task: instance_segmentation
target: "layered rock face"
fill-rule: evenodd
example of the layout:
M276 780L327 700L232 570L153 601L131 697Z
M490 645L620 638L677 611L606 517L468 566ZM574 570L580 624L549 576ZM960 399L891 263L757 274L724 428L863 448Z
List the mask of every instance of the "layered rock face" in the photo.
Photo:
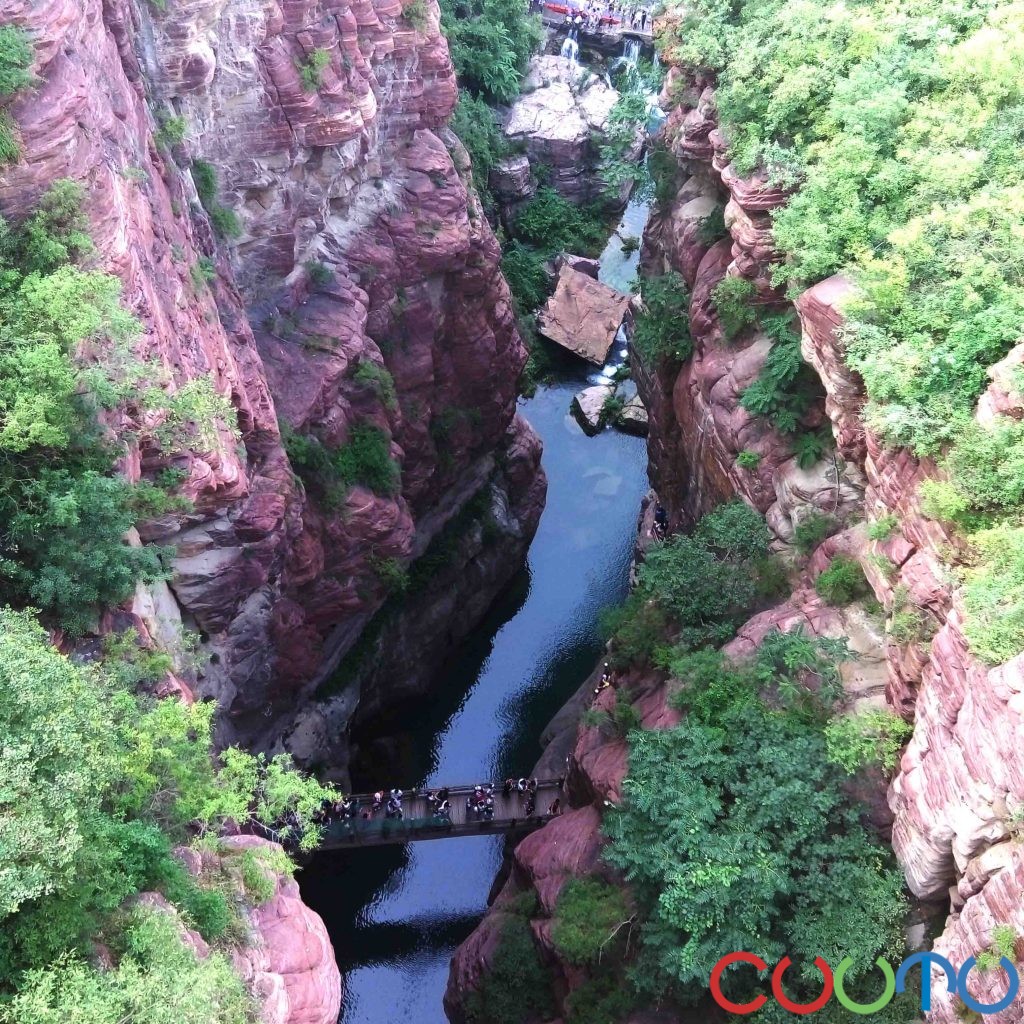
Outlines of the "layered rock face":
M604 187L597 172L600 158L599 145L619 93L603 80L566 57L543 55L532 58L521 96L513 103L504 124L504 135L512 142L522 146L533 168L543 165L550 174L550 185L573 202L588 202L604 197ZM529 196L535 187L528 168L513 158L501 164L495 177L500 196L506 203L513 204ZM636 152L639 156L641 141L638 135ZM628 197L628 185L621 201Z
M186 0L164 6L130 0L4 0L3 19L24 25L34 37L38 86L12 104L24 157L0 176L0 211L17 219L55 178L70 177L84 185L99 265L123 279L125 304L143 324L135 354L162 365L178 389L206 375L230 402L238 423L223 424L210 450L131 450L124 467L129 476L149 475L169 466L184 471L193 512L144 525L142 538L176 545L170 586L140 596L136 608L151 633L172 646L181 624L200 630L211 658L194 684L198 694L222 703L224 737L271 747L386 598L386 569L414 559L473 495L467 481L526 495L513 530L513 559L534 529L542 501L535 458L532 481L515 480L491 458L497 447L533 444L522 423L508 437L524 353L498 262L500 250L469 186L467 154L444 125L456 99L455 81L435 5L408 21L396 0ZM299 481L282 445L281 428L336 451L370 428L382 436L402 474L400 490L387 495L358 484L324 499ZM501 572L480 581L481 595L493 594L512 570L496 558Z
M261 1003L263 1024L336 1024L341 1007L342 983L331 943L322 919L301 902L298 885L291 877L276 871L271 863L257 869L267 877L270 893L260 904L248 903L244 910L246 941L232 952L235 969ZM255 836L224 837L217 853L200 852L186 847L176 851L193 877L226 877L226 864L241 856L286 858L282 847ZM207 956L210 949L198 933L187 932L187 941L200 958ZM143 894L141 900L175 912L158 894Z
M637 366L636 378L651 417L650 466L662 500L674 526L694 521L722 501L738 493L764 514L780 541L790 542L795 527L813 509L839 517L860 504L864 481L856 466L827 458L806 469L799 467L790 438L774 429L768 420L744 410L739 401L742 392L757 379L773 343L757 326L744 329L734 338L725 337L712 293L727 276L750 282L753 303L779 312L786 308L779 289L772 284L772 266L777 254L771 243L770 212L785 202L786 192L758 178L742 179L729 164L715 126L714 91L708 83L671 68L661 97L666 106L676 101L665 126L665 142L679 165L682 182L668 208L654 214L645 236L642 264L650 275L676 271L690 290L690 327L695 352L678 373L669 367ZM824 401L805 414L801 429L816 430L826 422ZM717 208L722 212L727 234L717 241L707 236L706 224ZM756 468L743 468L735 459L741 451L759 456Z

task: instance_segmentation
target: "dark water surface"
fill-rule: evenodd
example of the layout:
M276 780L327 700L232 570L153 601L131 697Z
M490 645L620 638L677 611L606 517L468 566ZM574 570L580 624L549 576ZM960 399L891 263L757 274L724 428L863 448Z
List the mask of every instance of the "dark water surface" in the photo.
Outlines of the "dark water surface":
M441 672L430 705L395 714L391 731L402 736L398 758L376 766L378 777L354 779L358 789L471 783L526 773L540 754L538 738L544 726L592 669L601 651L597 625L599 610L624 598L640 500L646 488L644 441L609 430L588 439L567 412L573 394L588 382L586 369L561 372L560 379L520 407L544 442L543 462L549 481L546 507L524 570ZM468 837L398 846L322 853L298 876L305 900L325 919L346 983L343 1024L445 1024L442 1002L451 954L480 919L501 855L502 837Z

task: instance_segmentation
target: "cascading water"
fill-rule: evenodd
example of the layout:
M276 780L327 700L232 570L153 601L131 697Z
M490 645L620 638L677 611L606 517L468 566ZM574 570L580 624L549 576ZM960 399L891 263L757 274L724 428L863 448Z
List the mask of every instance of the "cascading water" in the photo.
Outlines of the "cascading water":
M578 66L579 48L578 42L573 37L567 37L563 43L560 52L561 56L570 60L574 66Z

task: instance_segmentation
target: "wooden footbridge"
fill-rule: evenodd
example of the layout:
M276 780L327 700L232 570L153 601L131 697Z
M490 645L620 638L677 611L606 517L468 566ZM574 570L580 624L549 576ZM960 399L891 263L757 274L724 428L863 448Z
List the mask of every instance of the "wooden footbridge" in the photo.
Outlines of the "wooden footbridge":
M450 817L438 815L427 797L442 791L442 787L406 792L402 800L402 818L387 818L384 807L373 811L374 797L371 793L351 797L356 806L355 818L332 818L325 823L321 849L334 849L391 844L466 836L528 832L540 827L564 808L563 780L539 780L534 795L514 790L506 795L500 785L493 789L493 818L487 819L474 813L467 805L477 789L475 785L446 788L450 807ZM532 813L527 813L532 795Z

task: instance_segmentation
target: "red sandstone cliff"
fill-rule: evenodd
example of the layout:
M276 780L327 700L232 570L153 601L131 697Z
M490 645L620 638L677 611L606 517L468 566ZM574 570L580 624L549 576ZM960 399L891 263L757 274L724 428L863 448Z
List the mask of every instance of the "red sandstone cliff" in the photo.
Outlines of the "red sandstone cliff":
M18 219L53 179L69 176L84 185L99 265L124 281L124 303L144 325L135 353L164 365L177 388L208 374L235 410L239 438L225 428L209 451L168 452L134 445L124 467L131 477L150 475L169 465L184 470L195 511L144 525L143 539L176 545L173 580L139 596L135 609L149 632L172 647L181 624L201 630L210 659L195 683L200 696L217 698L225 713L224 736L273 746L386 597L379 566L420 556L434 535L482 487L505 512L507 552L477 584L480 595L493 595L512 571L535 527L544 496L536 442L527 424L513 419L518 375L525 357L498 262L499 248L469 185L466 153L445 125L456 98L455 82L435 3L427 3L425 20L404 18L398 0L174 0L166 5L139 0L1 0L0 19L23 25L33 37L37 83L11 104L24 156L0 174L0 213ZM388 498L356 485L337 509L320 508L296 477L281 444L279 423L333 445L344 444L357 424L384 430L402 472L401 494ZM236 239L217 239L196 188L197 159L214 167L220 184L216 201L234 212L242 230ZM386 366L394 378L397 402L353 376L361 362ZM322 49L330 57L313 89L303 84L299 67ZM185 118L183 142L160 142L159 126L174 117ZM192 272L205 256L217 272L207 286ZM498 449L528 454L507 461L492 458Z
M852 525L818 547L788 602L752 619L727 649L740 656L757 644L767 628L801 623L809 633L849 636L862 658L844 669L845 688L859 701L886 702L915 727L889 791L879 777L868 796L876 828L888 832L912 893L935 908L946 923L933 947L957 965L991 947L995 926L1006 925L1024 936L1024 859L1019 842L1024 776L1024 655L992 669L973 658L963 635L955 578L946 566L958 556L958 540L921 511L917 494L920 481L938 474L934 465L886 448L863 425L863 384L844 362L841 338L842 304L852 285L840 276L820 282L796 298L803 356L820 378L825 399L812 414L832 430L837 452L806 472L797 466L787 439L739 406L739 394L756 377L770 345L754 328L725 345L710 292L726 274L746 277L764 302L781 301L772 284L771 210L786 202L785 192L734 173L716 130L713 84L672 68L664 92L677 100L666 125L666 141L681 166L675 201L653 217L644 241L644 262L650 274L676 270L690 287L694 356L680 368L633 367L650 416L649 455L653 482L674 523L686 525L723 500L739 495L764 513L781 543L791 539L794 526L813 508L849 522L895 516L898 525L886 541L869 541L862 526ZM447 1000L457 1020L466 992L478 985L492 951L503 899L531 885L539 894L542 918L534 922L533 933L562 996L581 981L555 954L544 923L560 886L572 874L600 871L600 809L605 799L616 800L626 769L625 744L581 727L569 762L573 810L518 845L510 879L491 914L455 955ZM886 616L886 631L862 612L825 608L808 584L840 552L859 559ZM1024 409L1010 372L1024 357L1024 345L989 372L993 382L979 405L978 418ZM646 727L664 726L664 684L636 679L637 706ZM969 986L977 998L992 1003L1006 991L1002 972L973 972ZM724 204L728 237L711 245L701 239L701 223L717 204ZM963 1019L963 1009L936 987L929 1021L947 1024ZM1024 996L988 1020L1016 1024L1024 1017ZM762 456L755 470L737 467L736 455L746 449ZM890 631L899 613L910 616L914 630Z

